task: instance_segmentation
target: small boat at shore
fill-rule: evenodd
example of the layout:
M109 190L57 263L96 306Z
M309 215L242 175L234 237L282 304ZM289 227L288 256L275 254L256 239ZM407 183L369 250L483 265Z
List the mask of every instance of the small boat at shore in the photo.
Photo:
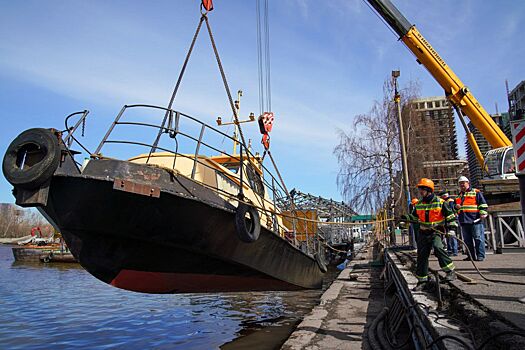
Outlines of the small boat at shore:
M12 248L13 255L16 262L41 262L48 263L52 262L69 263L76 263L77 261L73 255L68 250L64 248L64 245L58 244L51 244L46 246L36 245L27 245L15 247Z

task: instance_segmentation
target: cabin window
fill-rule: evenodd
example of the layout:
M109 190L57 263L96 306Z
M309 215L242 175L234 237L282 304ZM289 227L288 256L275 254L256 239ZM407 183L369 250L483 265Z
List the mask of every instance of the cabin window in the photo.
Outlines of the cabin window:
M221 164L230 171L235 174L238 174L239 170L239 163L238 162L234 163L227 163Z

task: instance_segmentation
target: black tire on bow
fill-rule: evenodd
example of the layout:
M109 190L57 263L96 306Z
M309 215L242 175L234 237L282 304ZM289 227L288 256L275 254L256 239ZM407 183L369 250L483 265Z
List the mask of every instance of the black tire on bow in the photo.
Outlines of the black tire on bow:
M41 128L33 128L23 132L14 139L9 146L4 157L2 167L3 172L8 182L15 186L28 189L36 188L49 180L59 165L61 152L57 137L50 130Z
M239 203L239 205L237 208L235 216L235 227L238 238L243 242L247 243L251 243L256 241L259 237L261 228L260 223L260 218L257 210L253 207L243 203Z

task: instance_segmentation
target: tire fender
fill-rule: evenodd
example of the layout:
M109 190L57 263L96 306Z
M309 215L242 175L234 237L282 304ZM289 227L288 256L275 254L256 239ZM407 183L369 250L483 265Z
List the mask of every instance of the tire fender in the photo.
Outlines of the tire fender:
M255 242L259 237L261 228L260 223L260 218L257 210L253 207L243 203L239 203L239 205L236 210L235 217L235 229L238 237L242 242L249 243Z
M61 152L58 139L54 133L48 129L40 128L32 128L24 131L13 140L7 149L2 164L2 169L5 177L13 186L28 189L35 189L49 180L59 165Z

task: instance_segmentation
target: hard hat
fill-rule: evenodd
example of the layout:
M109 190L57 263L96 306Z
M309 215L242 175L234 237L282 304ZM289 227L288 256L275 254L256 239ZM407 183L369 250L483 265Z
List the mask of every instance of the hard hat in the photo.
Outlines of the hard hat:
M458 180L458 183L465 182L469 182L469 179L468 178L464 176L460 176Z
M422 178L417 185L418 188L425 187L430 189L432 193L434 190L434 182L431 180L427 178Z
M416 198L414 198L411 200L411 204L414 205L418 203L420 201Z
M440 197L444 197L447 198L449 197L449 193L447 191L443 191L442 193L441 191Z

